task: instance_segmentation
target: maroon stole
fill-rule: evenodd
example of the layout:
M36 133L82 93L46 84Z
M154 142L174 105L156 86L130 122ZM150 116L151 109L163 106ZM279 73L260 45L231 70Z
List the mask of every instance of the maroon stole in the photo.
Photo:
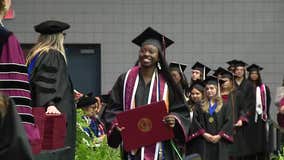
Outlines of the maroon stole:
M126 75L124 83L123 94L123 98L124 102L123 104L124 108L124 112L135 108L135 95L139 80L139 71L140 67L136 66L129 70ZM163 100L165 100L167 108L167 111L169 111L168 95L167 86L166 82L162 75L155 71L151 81L150 90L149 94L151 94L151 96L149 96L148 103L151 103ZM143 159L144 152L145 154L144 158L147 160L154 159L154 154L156 157L157 151L157 145L153 144L154 145L142 147L141 152L141 159ZM145 147L145 152L144 150Z

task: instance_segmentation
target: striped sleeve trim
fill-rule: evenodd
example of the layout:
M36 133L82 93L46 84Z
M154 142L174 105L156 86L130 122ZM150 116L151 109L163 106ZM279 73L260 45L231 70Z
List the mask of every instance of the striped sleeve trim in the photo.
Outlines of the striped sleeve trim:
M41 81L47 83L53 84L56 83L56 79L52 78L50 78L42 76L39 76L35 78L35 81Z
M31 104L31 100L25 97L12 97L13 101L14 99L15 104L20 105L26 106L30 106Z
M18 90L16 89L30 90L30 87L28 82L27 81L13 80L0 80L1 85L0 88L5 90L6 89L14 89Z
M42 69L43 71L51 73L57 73L58 71L58 69L57 68L52 66L48 66L44 64L43 63Z
M1 63L0 66L0 73L18 73L27 74L27 69L25 65L18 64L12 63Z
M22 122L33 123L34 123L34 117L32 115L28 114L19 114Z
M51 93L55 93L56 91L57 90L53 88L49 88L38 86L38 90L41 92L51 94Z

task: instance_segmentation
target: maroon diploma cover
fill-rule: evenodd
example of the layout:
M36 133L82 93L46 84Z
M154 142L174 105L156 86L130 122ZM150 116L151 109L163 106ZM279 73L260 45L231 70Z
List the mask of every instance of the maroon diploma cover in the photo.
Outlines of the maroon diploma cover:
M124 149L127 151L140 148L140 147L154 144L157 142L167 140L173 138L174 136L172 128L168 127L163 121L163 119L167 114L165 103L164 101L159 101L161 102L156 102L148 105L140 106L134 109L118 114L117 117L119 127L125 127L121 132L123 143Z

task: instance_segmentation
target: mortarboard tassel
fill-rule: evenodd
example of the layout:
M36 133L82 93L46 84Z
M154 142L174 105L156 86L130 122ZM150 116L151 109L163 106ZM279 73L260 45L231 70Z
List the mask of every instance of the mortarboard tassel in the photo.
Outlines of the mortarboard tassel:
M206 77L205 74L205 65L203 68L203 79L204 81Z
M166 58L166 53L165 49L166 49L165 36L162 36L162 44L163 42L162 46L162 50L165 60Z
M217 78L217 87L218 97L221 97L221 89L220 86L221 88L219 78Z

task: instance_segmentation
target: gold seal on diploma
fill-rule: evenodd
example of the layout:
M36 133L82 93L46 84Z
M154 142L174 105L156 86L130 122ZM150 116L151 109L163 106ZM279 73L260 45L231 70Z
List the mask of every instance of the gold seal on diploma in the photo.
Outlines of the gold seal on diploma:
M214 122L214 118L213 117L209 117L209 121L208 119L209 123L213 123Z
M142 118L138 121L137 125L138 129L143 132L149 132L152 128L152 121L148 118Z

